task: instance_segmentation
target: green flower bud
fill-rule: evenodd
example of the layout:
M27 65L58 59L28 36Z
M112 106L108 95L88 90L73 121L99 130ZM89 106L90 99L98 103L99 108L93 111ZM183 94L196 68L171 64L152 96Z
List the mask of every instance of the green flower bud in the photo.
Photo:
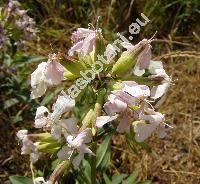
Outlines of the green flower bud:
M96 39L95 48L94 57L94 61L97 61L97 55L102 55L103 56L105 51L105 47L102 35L100 34L98 34Z
M83 130L87 128L87 127L91 127L92 122L94 119L94 113L93 109L90 109L86 115L85 116L83 120L82 121L82 125L81 130Z
M49 153L53 153L58 150L61 146L60 143L59 143L55 141L54 143L40 142L39 142L37 146L37 150L40 152Z
M66 70L64 73L64 77L68 79L69 80L73 80L77 78L78 78L78 76L73 74L74 73L69 72L71 71Z
M142 52L143 48L143 46L139 46L137 47L131 52L127 52L122 54L121 56L114 65L112 69L112 74L116 75L121 76L125 74L131 70L132 70L133 66L136 64L138 55Z
M79 77L80 75L80 71L82 71L86 69L82 63L78 61L68 61L64 63L64 67L70 72L74 75Z
M115 90L119 90L123 88L122 87L121 82L115 81L110 81L108 84L108 89L111 91Z

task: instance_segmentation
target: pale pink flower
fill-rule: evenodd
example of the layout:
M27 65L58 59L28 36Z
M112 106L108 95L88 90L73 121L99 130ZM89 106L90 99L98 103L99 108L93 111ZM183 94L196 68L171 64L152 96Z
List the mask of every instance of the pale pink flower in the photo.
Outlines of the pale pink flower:
M94 46L95 46L96 37L97 32L100 32L100 30L95 30L80 28L78 28L77 31L76 31L73 33L71 38L74 43L74 45L70 48L68 52L69 56L73 56L75 51L76 52L79 54L84 56L85 55L93 51Z
M69 132L68 131L68 136L67 134L66 138L68 145L63 147L57 154L58 158L63 159L70 159L71 156L74 151L77 151L78 153L78 155L73 159L72 164L73 164L75 169L79 169L78 168L81 162L84 157L84 154L88 153L89 154L93 154L91 150L88 148L86 144L91 142L92 138L92 133L90 128L86 128L86 129L82 131L75 135L73 135L73 132ZM71 133L71 135L69 134Z
M31 75L31 85L32 89L31 96L33 99L36 98L40 97L45 94L46 91L49 86L58 85L64 79L63 75L64 71L64 67L59 63L58 63L56 58L56 54L50 54L47 62L43 62L39 64L37 68Z
M58 62L57 61L57 57L55 53L54 54L50 54L49 57L48 61L47 62L46 68L44 72L44 74L46 78L46 82L51 85L56 85L60 84L63 79L64 67Z
M151 46L150 44L152 40L143 39L143 40L138 43L139 44L133 45L130 43L126 42L122 42L121 45L128 50L123 53L124 54L128 54L133 52L139 48L141 48L143 49L140 53L137 58L137 61L134 68L133 73L136 75L140 76L144 74L145 72L145 68L146 70L149 66L151 58Z
M129 133L130 131L130 127L131 123L133 120L133 118L125 113L126 114L123 114L119 123L116 130L120 133Z
M121 117L121 119L118 125L117 130L118 132L123 133L128 133L130 130L130 125L134 118L139 118L139 116L143 111L144 105L142 104L148 104L147 98L150 96L150 90L148 86L142 85L138 85L136 82L132 81L125 81L121 83L122 89L120 90L116 90L112 91L112 94L108 97L108 101L104 104L104 108L106 112L109 116L103 116L97 117L96 124L96 126L100 128L107 123L112 121L116 119L117 117ZM117 113L118 115L115 114Z
M165 120L164 115L158 112L156 112L152 109L147 108L146 110L145 108L145 113L140 115L140 120L143 120L141 121L139 121L135 126L135 137L136 141L141 142L145 140L149 137L150 137L153 132L157 133L158 137L160 138L164 138L166 135L166 131L171 127L165 123L164 122ZM146 121L143 121L144 119ZM147 122L149 123L146 123Z
M104 108L107 114L110 115L115 115L113 114L117 113L124 111L127 107L127 104L120 99L116 96L112 94L108 96L108 101L104 104Z
M160 85L156 86L154 86L151 90L151 98L153 99L157 99L161 97L167 92L169 88L171 83L171 79L166 73L163 67L163 65L161 61L151 61L150 63L149 70L152 75L148 77L152 79L157 78L163 78L163 80L162 80Z
M116 115L114 116L103 116L97 117L96 121L96 125L98 128L102 128L103 126L103 125L107 124L107 123L112 121L116 119L118 116Z
M104 54L106 57L108 63L111 63L113 59L114 59L117 54L115 47L112 46L112 44L108 44L106 47L106 50Z
M63 113L68 112L75 106L75 100L70 98L70 97L63 92L62 91L62 95L59 95L56 101L53 105L52 108L53 112L51 114L49 111L46 107L42 106L38 108L37 109L35 119L35 127L38 128L44 128L51 129L51 133L54 138L56 139L60 139L61 137L62 129L64 132L71 131L76 131L76 119L72 117L67 119L60 119Z
M30 160L33 164L34 163L38 160L39 156L39 154L37 150L37 143L34 143L29 139L27 133L28 135L28 131L26 130L20 130L17 132L17 136L19 140L20 140L22 144L21 153L22 155L26 155L29 154L30 156Z

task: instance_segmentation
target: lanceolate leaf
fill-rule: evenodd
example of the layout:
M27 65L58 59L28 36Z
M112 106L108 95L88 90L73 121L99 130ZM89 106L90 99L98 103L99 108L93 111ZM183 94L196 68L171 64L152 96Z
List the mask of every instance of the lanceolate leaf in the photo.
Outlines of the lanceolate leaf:
M122 183L125 184L137 184L136 179L138 175L138 173L139 172L135 171Z
M11 184L33 184L32 179L31 179L27 177L14 175L12 176L9 177L9 178L11 182Z
M103 161L105 158L106 154L108 151L108 150L112 136L112 134L108 134L101 145L100 146L97 151L97 168L101 166L100 165Z

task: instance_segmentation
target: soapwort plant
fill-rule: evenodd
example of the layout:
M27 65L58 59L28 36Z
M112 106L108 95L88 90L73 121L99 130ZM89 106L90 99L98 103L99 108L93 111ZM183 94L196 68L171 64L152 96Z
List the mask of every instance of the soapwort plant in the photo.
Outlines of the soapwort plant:
M151 58L152 44L153 38L145 39L134 45L129 42L122 41L117 45L107 44L103 36L102 29L93 27L86 28L79 28L72 34L71 39L73 44L67 53L51 53L48 60L39 64L36 69L31 75L31 98L42 98L50 88L67 84L77 84L72 87L66 87L60 93L55 102L50 109L44 106L38 106L35 117L34 126L44 132L35 134L28 134L28 130L20 130L17 134L19 141L22 145L22 154L29 154L31 163L37 162L43 155L47 155L53 161L57 163L52 173L44 177L34 177L35 184L44 183L64 183L65 176L71 176L72 180L78 183L101 183L104 178L107 182L111 179L103 172L108 167L111 153L110 148L110 143L113 135L124 135L127 144L136 152L138 145L150 151L150 149L145 141L154 133L160 138L164 138L171 127L165 121L165 116L156 109L163 102L171 82L171 78L166 74L161 61L153 61ZM121 175L121 180L134 183L127 175ZM103 62L99 63L102 58Z

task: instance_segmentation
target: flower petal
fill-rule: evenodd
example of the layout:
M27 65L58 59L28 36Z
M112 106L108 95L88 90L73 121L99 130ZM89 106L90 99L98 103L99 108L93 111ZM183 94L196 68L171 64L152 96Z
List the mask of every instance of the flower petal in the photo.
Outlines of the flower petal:
M31 75L31 85L33 88L43 81L44 79L44 71L46 67L47 63L45 62L43 62L39 64L37 68Z
M47 116L46 118L45 113L48 113L49 115L49 112L47 108L43 106L42 106L38 108L37 107L36 113L34 126L36 127L34 128L40 128L44 127L47 123Z
M160 85L152 87L151 92L151 98L153 99L157 99L163 96L168 90L170 86L170 83L166 82L165 82L161 84Z
M59 95L56 101L53 105L52 110L53 108L53 112L50 117L53 121L54 121L58 120L62 114L71 110L75 105L75 100L71 98L69 97L71 96L69 96L63 92L61 93L64 95Z
M73 160L72 163L74 167L74 169L78 169L79 166L84 157L84 154L83 153L79 153Z
M58 123L64 128L65 128L68 133L72 134L76 134L78 131L77 125L77 121L76 118L72 117L67 119L63 119Z
M71 148L67 146L63 146L62 149L59 150L57 154L58 158L61 159L68 159L72 153L72 148Z
M113 115L116 113L122 112L127 108L127 104L121 100L116 97L116 96L112 94L110 95L109 95L108 99L109 101L104 104L104 108L107 114L112 116Z
M111 45L113 44L108 44L106 48L105 54L107 58L107 61L110 61L108 62L112 61L117 54L116 49Z
M46 67L44 74L46 78L45 77L46 82L50 85L58 85L62 81L64 77L63 76L64 71L64 67L59 63L55 61L48 61Z
M155 131L157 126L154 124L153 123L147 124L143 122L139 123L137 123L134 128L135 134L136 132L135 136L135 140L138 142L141 142L145 140L149 137L150 137L153 132Z
M92 138L92 135L91 128L86 128L86 129L82 131L77 135L75 139L71 141L68 139L68 143L72 146L75 147L79 147L83 145L84 144L91 142Z
M59 139L61 138L61 131L62 131L60 126L56 125L53 125L51 129L51 133L54 138L58 140Z
M107 123L112 121L116 119L118 116L119 115L114 115L116 116L103 116L97 117L96 121L96 125L98 128L102 128L103 126L103 125L107 124Z
M26 135L27 137L28 131L29 130L19 130L17 133L17 138L18 136L19 140L23 140Z
M40 97L45 93L47 88L47 83L46 85L45 80L44 71L47 64L46 62L43 62L39 64L37 68L31 75L31 85L32 89L31 98L34 99Z
M139 54L138 59L136 65L138 65L140 70L145 69L147 69L149 66L151 58L151 45L147 43L145 46L144 50Z
M81 51L82 46L83 48L83 41L80 41L78 42L69 49L68 54L69 56L73 56L74 54L74 52L76 52L80 53Z
M132 118L130 116L124 115L121 120L117 128L117 131L120 133L126 133L130 132L130 125Z
M83 43L81 51L82 54L85 55L91 52L92 52L94 44L95 44L96 36L96 34L94 33L90 34L89 33L88 37L86 37L83 41Z

